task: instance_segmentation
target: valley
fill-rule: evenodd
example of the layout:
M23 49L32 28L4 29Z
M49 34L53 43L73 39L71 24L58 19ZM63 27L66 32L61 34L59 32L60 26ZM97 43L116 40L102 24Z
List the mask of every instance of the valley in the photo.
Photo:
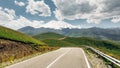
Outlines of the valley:
M120 0L0 0L0 68L120 68Z
M17 31L6 28L1 26L0 29L1 27L0 42L1 42L0 45L0 51L1 59L0 61L2 62L11 61L9 62L13 61L12 62L16 59L17 59L31 55L36 53L43 52L47 50L48 51L54 50L62 47L83 47L83 49L87 46L91 46L98 50L99 50L117 59L120 59L120 45L118 43L108 40L104 40L88 37L70 37L62 34L58 34L53 32L48 32L36 35L31 36L21 33Z

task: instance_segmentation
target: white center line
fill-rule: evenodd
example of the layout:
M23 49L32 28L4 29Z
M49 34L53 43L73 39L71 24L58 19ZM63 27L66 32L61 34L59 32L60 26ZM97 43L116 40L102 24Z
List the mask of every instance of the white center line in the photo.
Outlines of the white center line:
M57 58L50 64L45 68L50 68L53 64L66 54L72 49L70 49L64 53Z
M87 64L88 68L91 68L86 56L83 50L84 49L81 49L83 54L85 58L85 60Z

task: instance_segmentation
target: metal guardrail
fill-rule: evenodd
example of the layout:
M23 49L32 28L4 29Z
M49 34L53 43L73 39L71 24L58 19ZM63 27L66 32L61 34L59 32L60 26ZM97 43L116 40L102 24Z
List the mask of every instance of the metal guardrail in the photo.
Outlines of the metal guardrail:
M95 49L95 48L88 46L86 47L89 48L101 56L105 58L111 62L119 66L120 68L120 60L118 60L104 53L100 51Z

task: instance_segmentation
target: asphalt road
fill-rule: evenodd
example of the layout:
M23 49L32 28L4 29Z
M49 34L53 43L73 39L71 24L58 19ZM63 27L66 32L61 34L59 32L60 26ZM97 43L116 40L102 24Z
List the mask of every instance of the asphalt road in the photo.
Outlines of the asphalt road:
M26 60L22 62L20 62L16 64L6 67L7 68L90 68L90 66L85 55L83 50L80 48L60 48L60 49L50 52L46 53L36 57Z

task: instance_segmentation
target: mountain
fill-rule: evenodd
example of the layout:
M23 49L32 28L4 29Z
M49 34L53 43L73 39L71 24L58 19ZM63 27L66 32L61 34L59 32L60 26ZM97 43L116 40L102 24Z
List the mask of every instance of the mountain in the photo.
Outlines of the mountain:
M40 40L45 39L59 39L65 37L63 35L51 32L46 32L48 33L44 33L33 36L35 38Z
M65 36L74 37L79 37L83 36L88 37L92 37L98 39L102 39L107 40L105 39L109 40L107 39L118 41L120 40L120 28L105 28L107 29L94 27L90 28L84 28L80 29L74 28L75 29L65 28L60 30L58 29L43 28L35 28L27 26L28 27L24 27L18 30L19 31L25 33L29 35L35 35L48 32L52 32L65 35Z
M16 59L21 58L25 56L27 56L34 53L38 52L40 50L41 52L42 49L41 48L42 46L47 47L46 44L39 40L37 40L33 38L32 37L19 32L11 29L0 26L0 63L7 61L12 61Z
M58 30L62 29L67 28L73 29L71 28L79 28L77 29L81 28L79 25L77 26L72 25L63 21L55 21L53 20L49 22L44 24L42 27L47 28L56 29L60 29Z
M114 29L106 28L106 29L94 27L93 28L83 29L63 29L63 32L66 32L63 34L71 37L81 37L79 36L91 37L99 39L107 39L119 41L120 39L120 29L118 28L112 28Z
M18 30L19 31L26 34L31 35L35 35L48 32L61 33L62 33L61 30L52 29L48 28L35 28L28 26L26 27L24 27Z

